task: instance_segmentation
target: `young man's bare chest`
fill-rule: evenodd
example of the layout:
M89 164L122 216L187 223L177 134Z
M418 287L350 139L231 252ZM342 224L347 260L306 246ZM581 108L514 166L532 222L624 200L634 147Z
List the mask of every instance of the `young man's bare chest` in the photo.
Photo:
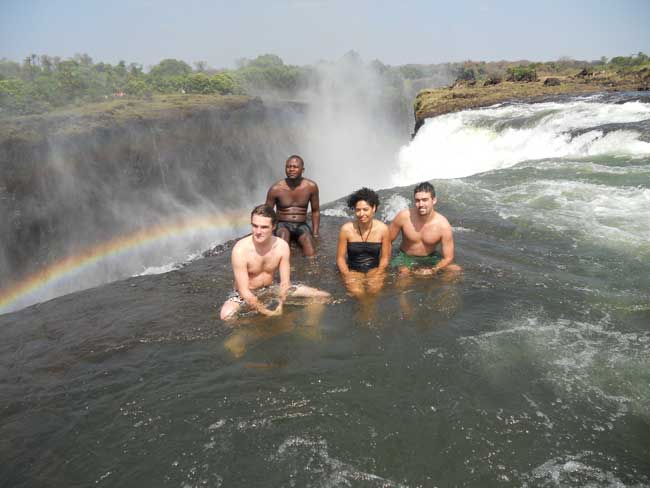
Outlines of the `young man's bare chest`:
M280 255L273 250L270 251L264 255L259 254L254 250L249 253L247 261L247 269L250 276L255 276L261 273L274 273L277 268L279 267Z
M405 237L410 241L414 243L421 243L427 246L433 246L440 242L442 235L441 228L436 221L426 223L419 225L416 221L415 226L412 222L408 222L403 229Z

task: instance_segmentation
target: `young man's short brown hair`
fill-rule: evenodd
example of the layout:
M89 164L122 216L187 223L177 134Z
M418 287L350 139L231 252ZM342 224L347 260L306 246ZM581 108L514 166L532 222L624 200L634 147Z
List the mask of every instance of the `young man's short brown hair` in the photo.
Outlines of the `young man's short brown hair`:
M271 218L273 226L277 224L278 218L274 208L265 204L262 204L255 207L251 213L251 220L254 215L259 215L265 217Z
M422 182L415 186L414 191L414 195L417 193L422 192L426 192L430 193L430 194L433 199L436 195L434 187L431 183L427 182Z

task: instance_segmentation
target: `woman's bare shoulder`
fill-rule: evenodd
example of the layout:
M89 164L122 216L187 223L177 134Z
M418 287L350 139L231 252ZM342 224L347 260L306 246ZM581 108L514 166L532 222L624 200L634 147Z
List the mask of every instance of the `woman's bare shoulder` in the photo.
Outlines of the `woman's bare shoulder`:
M388 225L380 220L374 219L373 222L373 226L374 226L378 229L380 229L382 233L388 231Z

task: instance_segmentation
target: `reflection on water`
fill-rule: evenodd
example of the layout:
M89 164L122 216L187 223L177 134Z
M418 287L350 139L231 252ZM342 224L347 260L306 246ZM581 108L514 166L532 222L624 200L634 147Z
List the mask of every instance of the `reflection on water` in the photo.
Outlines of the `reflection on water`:
M261 341L267 340L281 334L292 332L297 333L301 337L312 340L319 340L321 335L320 326L321 317L326 307L326 303L308 303L299 305L297 310L291 310L279 317L264 317L258 316L247 318L242 318L232 325L234 330L224 342L225 348L231 353L234 358L241 358L248 348ZM288 303L287 308L292 307Z

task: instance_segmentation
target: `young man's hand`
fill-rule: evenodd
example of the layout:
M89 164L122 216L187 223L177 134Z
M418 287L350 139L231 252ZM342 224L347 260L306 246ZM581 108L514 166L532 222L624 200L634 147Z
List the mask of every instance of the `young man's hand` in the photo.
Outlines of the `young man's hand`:
M437 270L433 268L417 268L419 269L412 270L412 274L418 276L429 276L437 273Z
M282 314L283 310L283 305L280 301L276 307L272 309L264 306L259 307L259 312L264 315L269 317L274 316L278 316Z

